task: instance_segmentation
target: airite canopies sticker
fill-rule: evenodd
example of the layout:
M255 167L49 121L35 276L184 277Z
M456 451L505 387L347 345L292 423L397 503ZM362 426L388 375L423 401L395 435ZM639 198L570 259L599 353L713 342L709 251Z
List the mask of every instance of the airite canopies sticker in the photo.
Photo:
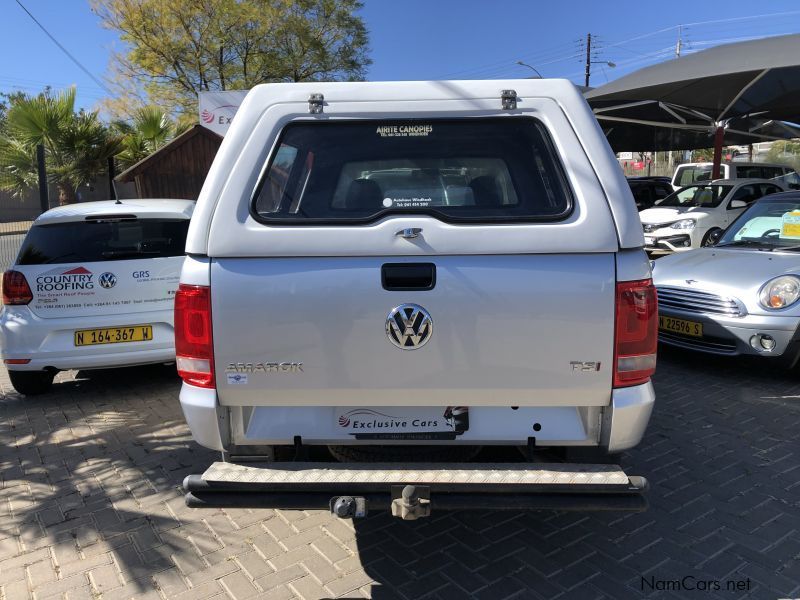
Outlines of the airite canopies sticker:
M406 124L402 125L385 125L377 127L377 134L383 137L424 137L429 135L433 129L432 125L426 124Z
M782 218L782 226L780 236L782 238L800 239L800 211L790 211L792 212L785 213Z

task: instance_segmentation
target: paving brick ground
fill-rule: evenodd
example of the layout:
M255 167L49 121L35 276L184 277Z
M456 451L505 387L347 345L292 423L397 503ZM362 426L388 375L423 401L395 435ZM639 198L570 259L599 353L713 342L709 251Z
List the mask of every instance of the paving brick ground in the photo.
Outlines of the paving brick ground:
M380 514L354 524L317 512L227 510L193 511L184 507L179 485L186 473L199 472L217 456L193 444L177 404L178 384L170 367L154 367L95 374L61 374L52 394L27 400L14 393L3 373L0 377L0 584L5 600L21 598L236 598L514 598L800 598L800 378L747 361L723 361L665 353L657 377L658 405L643 445L622 458L628 472L646 475L652 483L650 511L638 515L535 513L440 513L427 520L405 524ZM679 589L682 583L704 589Z

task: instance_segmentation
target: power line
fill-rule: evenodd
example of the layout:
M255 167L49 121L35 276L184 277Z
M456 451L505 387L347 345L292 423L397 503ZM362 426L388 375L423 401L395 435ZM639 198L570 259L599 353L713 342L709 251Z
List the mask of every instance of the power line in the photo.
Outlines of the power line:
M26 7L22 4L21 0L14 0L37 25L64 53L74 63L88 76L104 90L109 94L113 95L106 85L85 67L46 29Z

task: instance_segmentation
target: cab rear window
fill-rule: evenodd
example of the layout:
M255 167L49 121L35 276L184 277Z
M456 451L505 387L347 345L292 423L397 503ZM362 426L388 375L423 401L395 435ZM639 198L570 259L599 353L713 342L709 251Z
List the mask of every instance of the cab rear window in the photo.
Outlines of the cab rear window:
M16 264L21 265L56 264L79 262L93 262L183 256L189 224L188 219L132 219L118 221L93 220L33 226L29 231L21 247Z
M263 223L297 224L370 222L391 214L430 214L444 221L467 222L551 221L564 219L572 209L572 195L557 153L544 126L533 118L390 121L363 121L344 123L292 123L282 133L267 169L254 194L252 211L255 218Z

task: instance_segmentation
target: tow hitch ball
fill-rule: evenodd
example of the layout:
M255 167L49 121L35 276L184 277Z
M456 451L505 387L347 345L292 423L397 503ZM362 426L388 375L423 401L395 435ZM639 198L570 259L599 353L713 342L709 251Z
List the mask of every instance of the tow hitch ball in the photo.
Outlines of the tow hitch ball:
M419 518L430 516L431 511L430 494L430 488L426 486L405 485L405 486L391 486L391 511L393 516L406 520L415 520ZM340 518L354 518L365 517L367 512L366 498L354 496L340 496L331 498L329 505L331 513Z

